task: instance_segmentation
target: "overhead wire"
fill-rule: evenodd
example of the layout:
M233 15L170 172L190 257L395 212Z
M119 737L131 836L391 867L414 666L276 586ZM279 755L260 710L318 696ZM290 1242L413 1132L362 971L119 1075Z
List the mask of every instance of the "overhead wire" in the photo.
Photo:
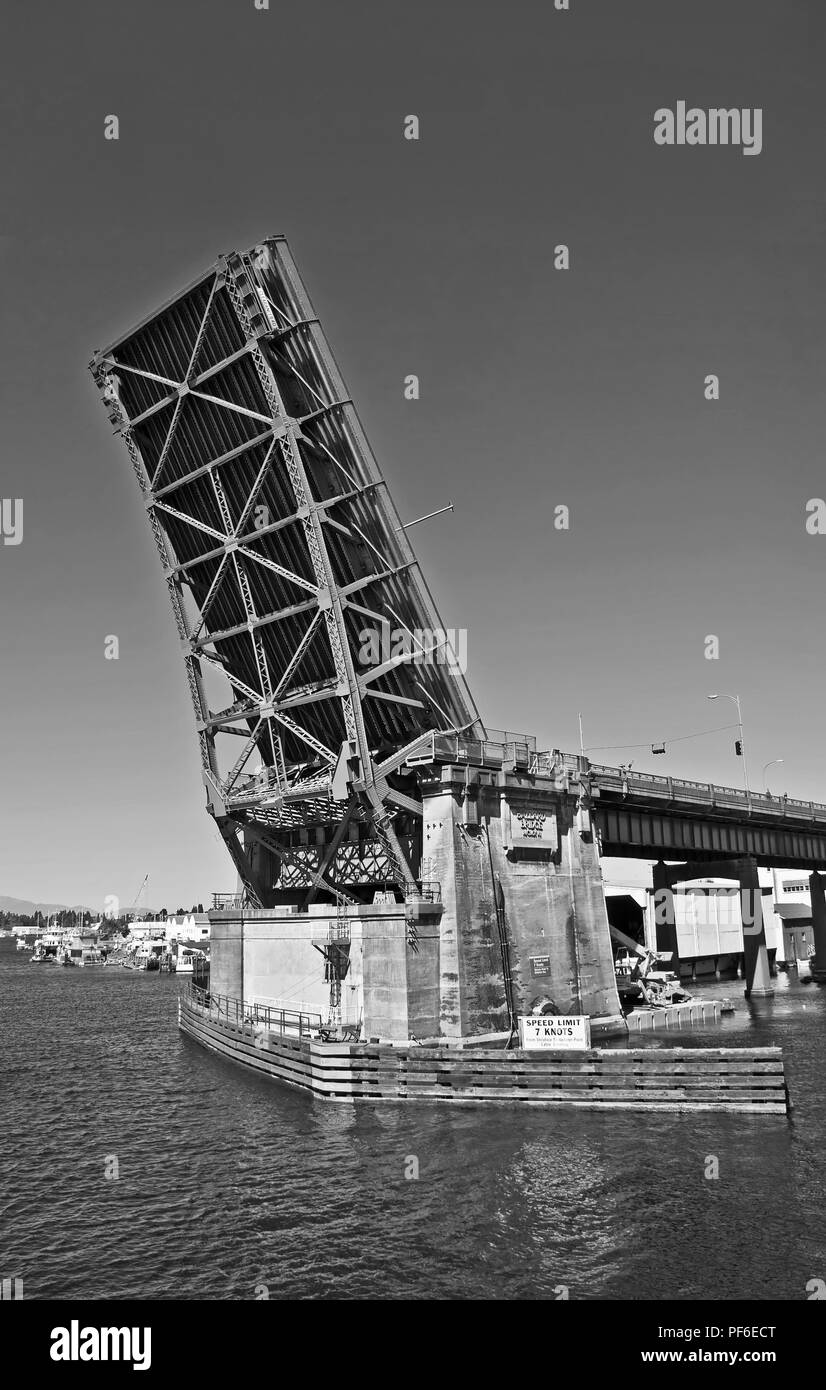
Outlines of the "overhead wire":
M659 744L666 745L680 741L707 736L714 733L739 728L739 724L735 723L723 726L718 726L713 729L685 735L681 735L670 738L660 738L637 743L617 745L587 745L583 751L610 751L653 747Z

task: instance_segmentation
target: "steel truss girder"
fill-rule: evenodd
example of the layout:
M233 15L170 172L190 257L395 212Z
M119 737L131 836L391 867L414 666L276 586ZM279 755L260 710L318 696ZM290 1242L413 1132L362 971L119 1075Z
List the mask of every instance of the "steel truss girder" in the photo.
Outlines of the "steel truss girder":
M774 825L739 819L686 814L675 810L655 809L600 800L595 805L593 814L604 855L613 857L665 858L676 861L752 857L762 866L781 868L826 868L826 829L786 823Z

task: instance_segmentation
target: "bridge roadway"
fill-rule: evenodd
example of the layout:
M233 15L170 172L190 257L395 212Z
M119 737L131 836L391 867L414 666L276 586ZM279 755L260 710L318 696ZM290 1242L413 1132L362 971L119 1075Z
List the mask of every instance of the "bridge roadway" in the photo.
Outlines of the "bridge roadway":
M593 816L603 856L682 860L697 863L747 857L764 867L826 870L826 805L686 780L586 763L586 784L590 789Z
M747 996L772 994L766 950L758 867L809 869L815 927L815 943L818 954L826 954L826 904L818 871L826 868L826 805L742 790L592 764L583 777L583 787L590 796L591 813L602 856L653 858L657 944L678 959L678 942L673 901L673 886L704 876L730 878L739 881L744 927L744 970Z
M537 752L533 737L490 731L483 741L459 735L433 733L422 737L404 762L407 769L435 761L517 771L540 777L554 777L561 772L578 784L590 806L603 857L688 860L696 863L747 857L762 867L826 870L826 805L713 784L645 773L626 772L621 768L592 764L583 756L559 752ZM258 776L240 782L232 803L245 804L261 782ZM421 814L421 807L411 800L406 803Z
M434 761L463 763L554 778L561 775L579 785L585 804L589 805L602 856L704 862L747 858L762 867L826 870L826 805L729 787L590 763L585 756L558 751L538 753L534 737L489 730L484 742L460 735L434 734L406 760L408 766Z

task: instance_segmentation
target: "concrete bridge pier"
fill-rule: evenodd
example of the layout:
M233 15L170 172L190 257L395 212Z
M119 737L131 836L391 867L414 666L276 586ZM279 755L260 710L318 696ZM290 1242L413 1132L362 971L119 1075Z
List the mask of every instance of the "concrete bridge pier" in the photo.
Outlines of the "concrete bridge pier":
M741 918L743 924L745 997L767 997L775 994L771 980L762 912L762 897L756 859L750 856L737 861L740 890Z
M593 1038L626 1031L618 994L598 850L588 821L578 815L582 788L574 775L547 776L444 765L423 788L423 858L429 876L440 883L442 912L439 927L440 1035L465 1037L509 1029L518 1015L539 1011L590 1016Z
M815 870L810 876L809 880L815 955L814 956L815 968L819 970L826 970L826 893L823 876Z

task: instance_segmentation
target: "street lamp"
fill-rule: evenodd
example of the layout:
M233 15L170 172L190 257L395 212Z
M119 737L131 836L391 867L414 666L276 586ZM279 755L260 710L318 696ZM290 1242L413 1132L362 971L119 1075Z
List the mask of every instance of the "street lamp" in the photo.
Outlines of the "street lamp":
M719 694L715 693L708 696L709 700L715 700L719 698L725 698L730 700L736 705L738 718L739 732L740 736L739 741L740 753L743 759L744 779L744 786L750 806L750 796L743 730L740 702L739 695L735 695L722 693Z
M769 767L784 763L784 758L777 758L767 763L763 768L763 779L765 792L767 796L772 797L766 781L766 773Z

